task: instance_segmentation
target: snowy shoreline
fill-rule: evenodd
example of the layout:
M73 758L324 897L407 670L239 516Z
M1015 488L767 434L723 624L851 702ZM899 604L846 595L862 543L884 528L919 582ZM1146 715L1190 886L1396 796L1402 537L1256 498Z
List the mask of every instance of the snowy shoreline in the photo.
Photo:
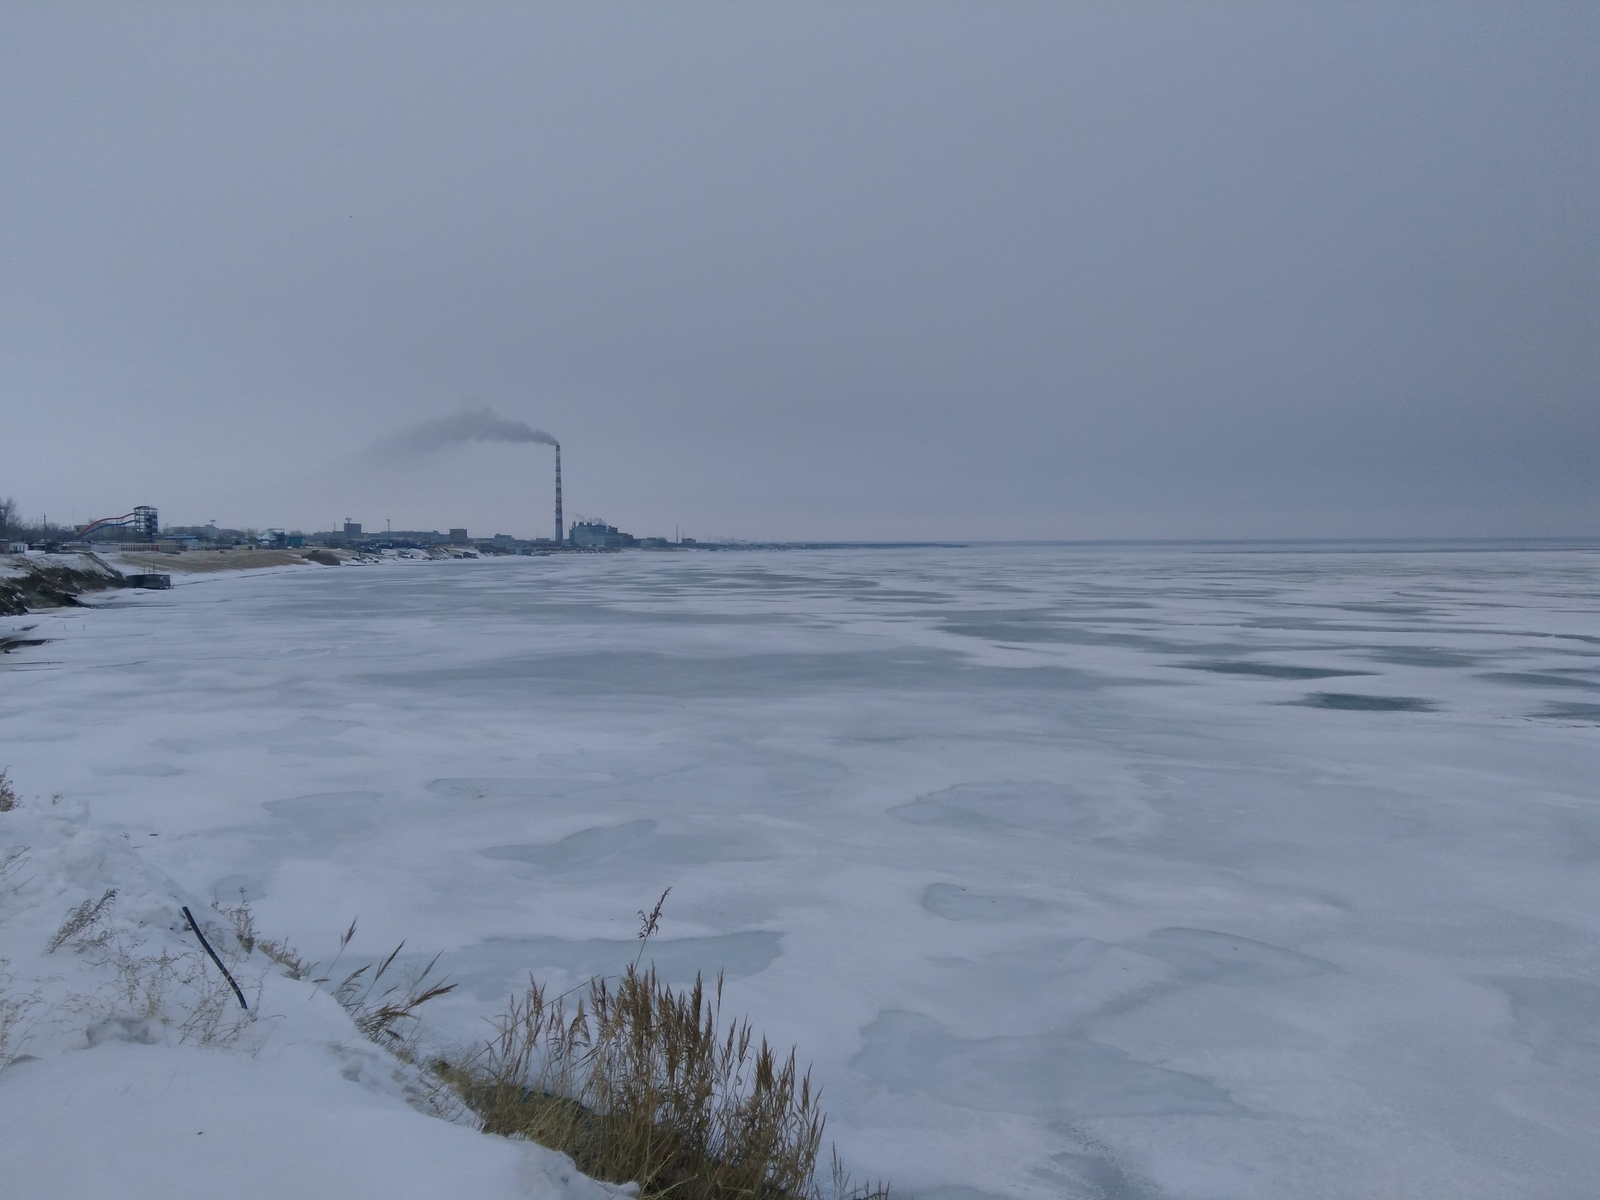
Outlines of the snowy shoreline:
M584 1178L564 1157L531 1143L507 1141L425 1112L426 1092L415 1070L361 1036L345 1009L313 983L288 978L260 953L246 954L217 912L150 864L130 837L95 831L85 806L57 799L26 798L0 816L0 1129L0 1172L9 1193L37 1200L100 1195L171 1200L227 1195L252 1200L292 1195L378 1195L429 1200L448 1194L547 1200L604 1200L633 1193ZM181 910L187 904L236 973L251 1007L244 1013L187 928ZM63 939L64 918L94 912L94 919Z
M247 953L215 906L152 866L130 834L98 830L85 803L33 794L0 813L0 1130L0 1173L10 1194L45 1200L104 1195L154 1200L206 1200L220 1193L244 1200L272 1200L285 1195L378 1195L428 1200L455 1193L507 1200L614 1200L637 1193L581 1176L569 1159L534 1143L486 1135L458 1107L441 1107L416 1069L366 1039L324 987L289 977L261 952ZM244 989L246 1012L187 927L183 907L189 907ZM300 564L271 563L189 575L184 584L296 572ZM17 616L38 617L84 617L107 604L110 594ZM24 568L78 568L86 555L57 555ZM95 918L65 939L75 913ZM151 564L114 560L105 565L128 572ZM54 641L48 626L41 638L18 638L21 647Z

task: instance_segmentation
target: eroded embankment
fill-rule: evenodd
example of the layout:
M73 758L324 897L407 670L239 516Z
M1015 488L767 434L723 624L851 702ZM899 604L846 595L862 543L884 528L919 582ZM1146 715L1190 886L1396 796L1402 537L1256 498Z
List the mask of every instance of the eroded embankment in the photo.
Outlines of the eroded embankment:
M129 580L112 566L91 555L80 555L82 565L69 566L61 563L30 564L24 569L0 577L0 615L20 615L36 609L79 606L78 596L86 592L129 586Z

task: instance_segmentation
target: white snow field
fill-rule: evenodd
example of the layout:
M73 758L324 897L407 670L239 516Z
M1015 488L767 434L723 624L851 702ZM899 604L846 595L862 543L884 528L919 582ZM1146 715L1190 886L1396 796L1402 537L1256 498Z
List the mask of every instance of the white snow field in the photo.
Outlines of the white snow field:
M153 866L142 844L87 827L82 804L44 799L0 813L0 1195L9 1200L214 1200L273 1200L288 1196L429 1200L458 1195L507 1200L621 1200L632 1193L584 1178L565 1157L531 1144L482 1135L434 1097L418 1073L364 1038L328 991L263 968L265 960L228 953L252 1011L241 1011L227 982L207 963L182 914L185 904L227 954L231 925ZM69 930L61 917L87 903L98 918Z
M426 1009L439 1044L471 1042L531 971L559 990L632 961L637 914L671 886L653 959L672 980L725 971L726 1006L813 1063L840 1152L857 1176L884 1176L920 1200L1041 1197L1566 1199L1600 1194L1600 557L1594 548L1440 547L997 547L594 555L322 569L219 578L15 620L56 640L0 658L0 754L27 806L0 818L1 848L55 807L78 824L49 843L98 838L127 860L80 854L23 913L0 906L12 990L84 955L35 944L116 871L163 881L122 914L170 937L176 899L251 901L262 930L326 961L355 916L353 955L380 956L401 940L462 986ZM253 1052L101 1036L92 1050L52 1025L0 1080L0 1179L41 1171L29 1197L108 1194L46 1165L82 1150L110 1169L156 1157L200 1164L201 1116L235 1120L233 1137L276 1155L334 1125L354 1129L345 1159L405 1146L385 1171L462 1176L476 1145L478 1176L448 1194L502 1195L548 1160L405 1108L396 1083L341 1076L332 1003L267 978ZM321 1195L423 1195L426 1188L323 1188Z

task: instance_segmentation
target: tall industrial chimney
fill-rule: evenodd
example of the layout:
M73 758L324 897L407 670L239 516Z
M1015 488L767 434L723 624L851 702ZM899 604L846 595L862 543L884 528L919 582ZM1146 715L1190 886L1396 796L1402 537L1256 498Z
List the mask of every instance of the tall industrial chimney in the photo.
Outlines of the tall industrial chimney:
M558 547L564 544L564 534L562 500L561 468L560 445L556 442L555 449L555 543Z

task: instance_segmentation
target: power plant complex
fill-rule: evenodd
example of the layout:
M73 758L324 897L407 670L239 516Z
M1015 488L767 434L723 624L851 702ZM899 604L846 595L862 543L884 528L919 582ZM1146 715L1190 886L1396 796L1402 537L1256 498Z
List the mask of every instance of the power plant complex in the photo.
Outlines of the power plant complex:
M89 549L91 545L149 552L175 552L246 545L287 550L319 547L346 552L422 551L428 556L490 554L542 554L560 551L614 551L628 548L663 549L698 546L692 538L637 537L599 519L580 517L567 524L564 513L561 443L552 435L518 420L502 418L486 407L476 407L412 427L379 443L374 449L389 458L404 455L421 455L470 442L550 445L554 453L554 537L521 538L506 534L473 538L463 526L439 530L394 530L387 524L382 534L351 518L328 530L308 533L283 529L224 529L215 524L161 528L155 506L141 505L122 515L102 518L76 528L64 528L41 521L36 528L16 527L28 541L7 543L7 549Z
M95 520L75 529L43 525L17 546L38 549L112 547L125 551L172 552L247 545L288 550L321 547L349 552L423 551L432 556L470 554L543 554L558 551L612 551L630 548L665 549L700 545L693 538L635 537L600 519L580 517L567 524L564 513L561 445L553 436L519 422L505 421L485 411L471 411L423 429L443 427L438 444L469 440L550 444L554 453L554 537L521 538L506 534L472 538L463 526L439 530L367 530L361 522L348 517L331 529L310 533L274 528L264 530L220 528L215 524L161 528L156 507L141 504L125 514Z

